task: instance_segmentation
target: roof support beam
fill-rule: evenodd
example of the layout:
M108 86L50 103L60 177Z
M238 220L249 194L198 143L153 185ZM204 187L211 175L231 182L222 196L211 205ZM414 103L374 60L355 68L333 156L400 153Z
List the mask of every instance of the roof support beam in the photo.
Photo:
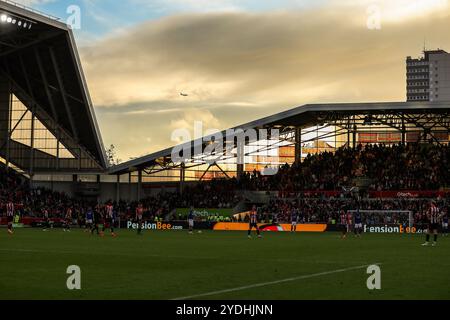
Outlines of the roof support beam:
M3 72L2 75L10 81L13 89L16 93L19 99L23 101L28 101L30 104L35 106L36 118L37 119L42 121L41 116L44 119L49 119L51 123L44 122L48 130L54 134L57 139L60 146L61 146L60 140L63 139L67 144L69 142L68 149L77 159L77 157L81 158L83 154L91 158L91 154L80 143L77 147L80 153L74 153L74 147L75 143L73 139L67 131L56 121L51 117L39 103L32 98L28 92L14 81L8 72ZM92 160L96 161L93 157ZM93 169L94 171L99 169Z
M140 201L141 200L142 186L142 170L139 170L138 172L138 176L137 193L137 201Z
M216 163L214 163L217 168L219 168L220 171L229 179L230 179L229 175Z
M28 74L26 70L22 55L20 53L19 57L20 65L23 76L24 76L28 91L33 100L31 106L29 106L31 109L32 116L31 125L31 131L30 162L30 166L29 170L30 174L30 177L32 177L34 172L35 154L35 129L36 111L36 107L35 98L30 81L29 80ZM59 162L59 156L57 161Z
M300 127L297 127L295 130L295 163L301 163L302 159L302 131Z
M63 84L62 81L57 62L55 57L54 50L51 46L49 49L50 56L52 61L53 68L56 75L57 81L58 83L59 91L61 94L63 101L66 113L68 117L72 132L76 142L78 143L79 142L79 138L77 129L66 97L66 92Z
M44 86L44 84L42 81L42 80L32 77L27 73L23 72L23 69L22 71L25 77L27 77L29 82L31 83L32 82ZM72 95L66 92L65 93L66 98L68 98L78 103L83 104L84 104L84 101L83 100ZM52 91L58 92L58 93L62 94L57 88L50 84L48 84L49 89Z
M47 96L48 102L50 106L55 122L59 123L59 118L57 113L56 110L52 96L48 88L48 84L47 77L44 70L40 56L40 55L37 48L34 48L34 52L37 63L42 80L44 84L44 88Z
M203 173L199 180L200 181L202 181L206 174L212 166L212 165L211 163L208 167Z
M52 38L61 34L61 32L49 32L46 36L40 37L39 37L35 40L22 45L10 50L4 52L0 54L0 58L3 57L7 56L14 53L18 51L35 45L41 42Z
M415 126L423 129L423 135L424 140L426 139L428 134L429 134L434 141L440 145L441 145L441 141L438 140L432 132L432 127L433 129L436 125L436 123L435 123L430 127L425 126L425 125L420 123L408 115L406 115L406 119L405 117L406 122L414 124Z
M185 163L181 163L180 170L180 176L179 191L182 196L184 190L185 176Z
M16 48L17 46L16 44L8 43L9 42L0 41L0 45L2 45L7 46L12 48Z

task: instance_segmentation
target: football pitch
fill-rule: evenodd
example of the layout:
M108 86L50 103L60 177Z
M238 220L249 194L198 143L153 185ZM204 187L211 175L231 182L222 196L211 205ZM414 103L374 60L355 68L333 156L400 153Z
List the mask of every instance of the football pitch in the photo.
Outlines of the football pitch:
M344 240L339 239L339 233L307 234L265 233L263 239L248 239L243 232L207 232L191 235L184 231L148 231L139 237L134 231L118 230L118 238L92 236L79 229L74 229L68 234L57 228L44 233L41 229L16 229L14 236L9 236L4 228L0 230L0 299L221 299L226 300L241 299L450 299L450 238L439 237L438 247L421 247L425 235L365 234L361 239L351 236ZM381 290L368 290L366 283L368 278L367 265L381 264ZM70 265L78 265L81 270L81 290L67 290L66 282L70 275L65 272Z

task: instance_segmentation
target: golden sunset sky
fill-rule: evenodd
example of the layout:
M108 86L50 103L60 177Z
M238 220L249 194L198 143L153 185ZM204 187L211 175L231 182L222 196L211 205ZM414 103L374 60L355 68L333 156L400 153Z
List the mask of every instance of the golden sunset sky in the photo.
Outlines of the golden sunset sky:
M223 129L307 103L340 102L401 101L406 100L405 67L406 56L419 56L425 43L428 49L442 48L450 51L450 6L447 0L407 1L353 1L343 0L321 1L280 1L279 7L273 5L268 8L240 7L238 1L195 1L168 0L173 7L190 4L190 10L168 10L163 14L131 24L111 24L105 33L93 35L84 31L76 34L82 61L105 145L115 144L119 156L123 161L177 144L171 140L171 132L178 128L192 128L195 121L203 121L206 128ZM128 0L130 6L141 6L144 0ZM101 13L112 15L106 7L95 18L102 19ZM180 96L180 92L188 93L188 97Z

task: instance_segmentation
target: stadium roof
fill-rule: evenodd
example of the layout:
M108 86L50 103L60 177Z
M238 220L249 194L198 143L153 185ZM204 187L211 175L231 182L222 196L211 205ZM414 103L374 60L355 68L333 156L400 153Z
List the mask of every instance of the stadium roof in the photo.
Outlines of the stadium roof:
M347 117L357 114L369 115L402 114L406 115L431 113L448 115L450 111L450 101L448 102L394 102L372 103L345 103L323 104L309 104L301 106L263 118L232 128L231 130L243 129L244 131L249 129L276 128L305 128ZM158 159L170 157L173 147L171 147L115 166L110 168L110 174L122 174L145 168L155 164ZM192 148L192 155L195 156L194 145L203 144L202 139L198 139L182 144ZM447 123L447 129L449 129L450 123ZM226 130L222 131L225 136Z
M0 0L0 78L11 84L12 93L31 110L35 108L34 114L48 129L54 136L58 138L73 155L75 159L61 162L60 170L75 170L102 171L106 166L106 159L103 144L77 50L73 34L68 26L55 18L9 1ZM36 171L51 171L56 167L54 159L49 158L44 161L36 162ZM11 162L16 161L19 167L28 165L30 159L13 159L11 154ZM22 148L20 155L27 154L27 149L15 143L15 149ZM0 148L2 158L6 153ZM39 155L44 160L45 153ZM64 163L68 164L65 169Z

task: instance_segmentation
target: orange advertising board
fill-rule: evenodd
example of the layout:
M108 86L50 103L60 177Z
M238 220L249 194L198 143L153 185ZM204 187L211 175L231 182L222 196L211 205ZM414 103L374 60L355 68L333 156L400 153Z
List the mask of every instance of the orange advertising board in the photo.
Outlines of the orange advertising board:
M222 231L247 231L249 227L248 223L219 222L214 225L213 230ZM264 224L260 223L258 226L261 231L287 232L290 232L291 228L291 224ZM326 232L327 224L297 224L297 232Z

